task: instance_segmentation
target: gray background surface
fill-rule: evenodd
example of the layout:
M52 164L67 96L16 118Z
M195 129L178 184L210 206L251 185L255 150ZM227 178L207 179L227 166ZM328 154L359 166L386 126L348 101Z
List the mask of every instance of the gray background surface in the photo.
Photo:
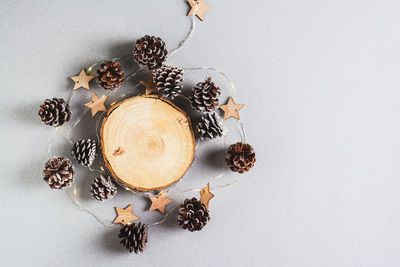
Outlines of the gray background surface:
M67 192L51 191L42 180L41 175L53 129L42 125L37 115L38 107L46 97L67 97L73 85L68 78L94 62L131 53L135 40L146 34L161 36L171 50L181 41L189 30L188 5L182 0L152 1L1 1L0 6L0 76L1 220L0 265L5 266L259 266L400 266L400 182L399 178L400 120L398 105L400 101L400 1L334 0L205 1L214 8L207 13L205 22L197 22L193 38L168 63L178 66L212 66L227 73L238 87L237 102L247 104L241 113L248 135L248 140L257 150L257 165L252 171L242 177L230 173L220 184L239 177L240 181L227 188L214 190L215 196L211 203L211 221L201 232L191 233L178 229L173 218L162 225L150 229L149 245L142 255L130 255L117 243L118 228L104 227L91 217L74 206ZM123 206L132 203L136 214L148 221L155 221L161 217L144 212L149 203L122 191L112 202L98 203L88 197L88 188L95 175L79 167L77 181L81 187L80 202L109 221L114 217L113 205ZM222 142L216 142L211 149L205 145L195 165L179 186L198 186L221 171L222 158L218 152ZM210 72L187 72L185 83L186 95L192 85L211 75L224 91L224 102L230 86L220 75ZM89 119L73 135L73 139L93 137L94 133ZM75 120L80 108L89 98L88 92L81 90L72 106ZM69 144L60 137L52 153L60 155L68 155ZM134 86L135 82L129 80L124 90ZM232 130L232 142L240 137ZM92 84L97 94L103 92Z

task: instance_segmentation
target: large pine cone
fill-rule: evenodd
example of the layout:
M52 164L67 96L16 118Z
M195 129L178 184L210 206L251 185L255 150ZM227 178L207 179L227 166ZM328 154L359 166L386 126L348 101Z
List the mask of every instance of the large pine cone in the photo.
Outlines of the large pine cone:
M153 69L161 67L167 56L168 52L166 48L165 43L162 39L158 37L150 36L147 35L137 40L135 46L133 54L135 60L141 68Z
M132 223L133 224L123 226L120 230L119 238L121 238L120 243L125 247L131 252L135 251L134 252L138 255L138 252L143 252L147 244L148 234L148 229L147 225L139 223L138 224Z
M98 76L97 77L97 82L105 89L113 91L114 90L119 88L124 82L124 80L125 76L124 71L119 62L110 60L106 60L108 61L105 61L101 64L99 69L97 72Z
M201 230L206 224L210 219L209 212L204 204L200 203L195 197L191 199L186 199L181 206L179 212L178 217L179 226L184 229L187 229L192 232Z
M197 109L198 111L206 113L207 112L211 112L215 110L219 107L219 96L221 93L220 88L212 82L210 76L203 82L198 83L193 89L193 92L189 99L193 108Z
M157 90L161 92L162 96L166 98L170 97L173 99L181 93L182 84L184 71L181 68L165 66L162 67L154 71L153 72L153 80L157 87Z
M224 130L222 121L219 115L215 112L209 112L211 113L206 113L202 118L202 119L198 124L197 126L200 133L200 138L203 139L209 139L211 140L215 138L221 137L223 134Z
M71 155L73 155L76 160L81 164L88 167L92 165L95 159L96 155L96 141L94 140L88 139L86 140L81 140L75 143L72 148L71 151Z
M64 123L69 121L71 117L71 113L69 105L61 98L53 98L52 100L48 99L45 100L44 104L41 105L39 110L38 113L41 118L41 119L45 124L56 127L59 126L63 125Z
M98 176L100 177L95 178L93 183L91 186L92 190L90 191L93 198L94 198L99 201L103 201L109 199L107 198L112 198L116 195L117 191L117 188L112 179L110 176L105 177L102 175Z
M249 171L254 165L256 161L256 156L253 148L251 145L240 142L235 143L237 144L232 144L228 149L226 161L230 169L235 172L242 173Z
M75 173L74 167L71 162L68 158L60 157L53 157L47 161L45 165L45 169L43 172L43 178L49 185L53 189L62 189L71 185L73 181Z

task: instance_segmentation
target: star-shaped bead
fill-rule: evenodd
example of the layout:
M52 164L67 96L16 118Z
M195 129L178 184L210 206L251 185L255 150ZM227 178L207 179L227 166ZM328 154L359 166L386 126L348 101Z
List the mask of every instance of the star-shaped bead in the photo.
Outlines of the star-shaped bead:
M245 104L236 104L233 99L234 98L230 97L228 103L225 105L221 105L220 107L224 112L224 120L226 120L231 117L233 117L240 120L239 111L244 105Z
M156 84L154 83L153 78L152 72L150 72L146 81L141 80L139 81L144 87L145 85L145 90L147 95L153 93L154 93L158 94L159 92L156 88Z
M95 77L91 75L87 75L84 69L83 68L78 76L71 76L70 79L72 79L75 83L73 90L75 91L76 90L80 88L83 88L89 90L89 82Z
M191 16L196 15L199 19L203 21L204 19L204 13L212 8L204 3L204 0L188 0L189 4L190 4L191 8L187 16Z
M209 192L210 188L209 182L204 188L200 190L200 203L204 204L208 210L209 207L209 202L214 196L210 191Z
M132 205L130 204L124 209L120 209L122 208L115 207L115 209L117 213L117 217L114 219L113 224L117 224L119 223L123 225L125 225L129 224L133 221L138 220L138 216L137 218L132 212Z
M100 98L95 95L95 93L93 93L91 101L84 105L90 108L91 108L92 113L92 117L96 115L97 112L102 111L106 111L106 109L104 103L108 97L105 95Z
M163 195L163 191L162 191L156 196L149 194L149 197L152 202L151 206L150 206L149 210L153 210L158 209L163 215L165 212L165 208L168 204L172 202L172 200L167 198L164 196Z

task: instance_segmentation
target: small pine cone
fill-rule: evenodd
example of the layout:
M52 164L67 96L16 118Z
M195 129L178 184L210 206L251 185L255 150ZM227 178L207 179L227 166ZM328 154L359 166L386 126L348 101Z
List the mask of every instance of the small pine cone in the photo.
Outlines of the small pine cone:
M235 172L242 173L249 171L254 165L256 161L256 156L253 148L251 145L239 142L235 143L237 144L232 144L228 149L226 161L230 169Z
M168 52L165 43L161 38L152 36L145 35L145 36L137 40L135 46L133 54L135 60L142 69L146 68L149 69L153 69L161 67L167 56Z
M125 76L124 71L119 62L110 60L108 60L103 63L102 63L97 71L98 76L97 77L97 82L105 89L113 91L114 90L119 88L124 82L124 80Z
M184 71L180 68L167 66L163 66L153 72L153 80L157 87L157 90L161 92L163 97L170 97L173 99L181 93L182 84Z
M189 97L192 107L201 112L208 113L206 112L211 112L215 110L219 107L219 96L221 93L220 88L212 82L210 76L203 82L201 82L194 86L192 95Z
M138 254L138 252L143 252L147 244L148 234L148 226L139 222L138 224L134 223L127 225L124 226L120 229L119 238L121 238L120 243L125 247L131 252L136 252L134 253Z
M43 178L49 185L53 189L62 189L71 185L72 184L75 173L74 167L69 159L64 157L53 157L47 161L45 165L45 169L43 172Z
M92 190L90 191L93 198L94 198L99 201L103 201L109 199L107 198L112 198L116 195L117 191L117 187L116 186L112 180L111 176L103 177L105 176L101 175L100 176L94 179L94 181L91 186Z
M209 112L211 113L207 113L202 117L202 121L198 123L197 127L200 133L200 137L203 141L203 139L208 139L212 140L212 139L221 137L223 135L224 129L223 124L219 115L215 112Z
M41 105L39 110L38 113L41 118L42 121L47 125L56 127L59 126L63 125L64 123L69 121L71 117L71 113L69 105L61 98L53 98L52 100L48 99L45 100L44 104Z
M204 204L200 203L195 197L191 199L186 199L179 209L179 213L177 218L179 223L179 226L184 229L187 229L192 232L201 230L206 224L210 219L209 212Z
M96 141L94 140L88 139L86 140L81 140L75 143L72 148L71 151L71 155L81 164L88 167L92 165L95 159L96 155Z

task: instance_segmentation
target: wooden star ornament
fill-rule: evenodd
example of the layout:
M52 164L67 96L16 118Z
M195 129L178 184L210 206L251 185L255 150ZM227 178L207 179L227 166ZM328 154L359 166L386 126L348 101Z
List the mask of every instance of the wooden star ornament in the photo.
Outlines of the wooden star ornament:
M230 97L228 103L225 105L221 105L220 107L224 112L224 120L226 120L231 117L233 117L237 119L240 119L239 112L240 109L243 108L244 104L236 104L233 99L234 98Z
M205 12L211 9L211 7L206 5L204 2L204 0L188 0L189 4L190 4L191 8L187 16L192 16L196 15L202 22L204 20L204 16Z
M94 93L93 93L91 101L85 104L85 106L91 108L92 113L92 117L94 117L98 111L106 111L106 109L104 103L108 97L105 95L100 98Z
M209 182L204 188L200 190L200 203L204 204L208 210L209 207L209 201L215 196L210 191L209 192L210 188Z
M80 89L78 88L83 88L89 90L89 82L95 77L91 75L87 75L84 69L83 68L78 76L71 76L70 79L72 79L75 83L73 90L74 91Z
M147 95L153 93L159 94L159 92L156 87L156 85L153 80L153 76L151 72L150 72L146 81L141 80L139 81L144 87L145 85L145 90Z
M162 195L164 194L162 190L157 196L155 196L151 194L149 194L149 197L152 202L152 203L149 209L150 211L153 210L158 209L163 215L165 212L165 208L168 204L172 202L172 200L167 198L164 196Z
M117 224L119 223L123 225L127 225L131 223L131 222L140 219L132 213L132 205L130 204L124 209L120 209L122 208L115 207L115 209L117 213L117 217L114 219L113 224Z

